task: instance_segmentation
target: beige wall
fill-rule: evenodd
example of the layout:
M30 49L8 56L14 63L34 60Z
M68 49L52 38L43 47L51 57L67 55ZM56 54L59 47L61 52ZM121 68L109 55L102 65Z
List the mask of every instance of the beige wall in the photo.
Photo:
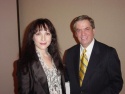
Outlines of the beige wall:
M125 79L125 71L124 69L125 65L124 60L125 62L125 50L124 52L125 44L124 40L125 32L125 0L19 0L20 10L20 22L21 34L21 38L22 38L25 27L33 20L37 18L41 18L41 17L50 19L52 21L56 28L58 35L59 43L61 48L62 56L66 49L72 46L77 43L73 40L73 36L70 30L70 23L73 18L80 15L85 14L89 15L90 16L95 20L96 28L96 33L95 38L100 41L109 45L115 47L119 55L121 62L122 69L123 79ZM120 94L125 94L125 87L123 87L123 89Z
M14 86L13 69L14 71L13 65L15 60L17 59L18 55L18 39L17 32L18 34L17 27L17 21L16 4L16 0L0 0L0 94L14 94Z

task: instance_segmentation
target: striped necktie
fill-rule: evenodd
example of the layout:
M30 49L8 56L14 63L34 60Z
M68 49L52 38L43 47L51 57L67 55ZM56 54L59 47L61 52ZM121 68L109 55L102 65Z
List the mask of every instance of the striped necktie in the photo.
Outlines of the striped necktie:
M86 71L88 64L88 60L86 54L86 48L85 50L84 48L83 53L80 58L80 67L79 74L80 82L80 86L82 86L82 84Z

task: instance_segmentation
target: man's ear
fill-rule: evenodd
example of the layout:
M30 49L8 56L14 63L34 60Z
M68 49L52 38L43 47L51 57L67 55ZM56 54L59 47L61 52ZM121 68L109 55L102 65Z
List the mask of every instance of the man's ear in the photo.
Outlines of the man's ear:
M94 29L93 29L93 30L94 35L96 30Z
M74 34L76 38L77 36L77 34L75 30Z

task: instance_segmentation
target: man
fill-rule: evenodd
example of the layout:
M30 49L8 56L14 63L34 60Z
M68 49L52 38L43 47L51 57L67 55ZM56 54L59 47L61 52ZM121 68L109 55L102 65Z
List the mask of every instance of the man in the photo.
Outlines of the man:
M71 29L72 27L74 31L73 31L75 35L79 42L80 43L66 50L65 59L64 61L66 70L65 71L66 74L65 75L66 82L69 81L70 85L70 94L119 94L119 93L121 90L123 85L123 81L121 73L120 61L118 57L117 53L115 49L104 44L99 42L94 38L95 30L94 20L88 16L86 15L82 15L77 17L72 21L71 25ZM86 51L83 55L83 50L84 52L86 49Z

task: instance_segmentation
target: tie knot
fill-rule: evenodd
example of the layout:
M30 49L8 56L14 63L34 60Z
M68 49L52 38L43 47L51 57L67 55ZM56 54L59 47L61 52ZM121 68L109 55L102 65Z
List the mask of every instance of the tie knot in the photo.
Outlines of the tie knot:
M87 51L85 48L83 51L84 55Z
M81 55L81 59L82 58L86 55L87 50L85 49L84 49Z

